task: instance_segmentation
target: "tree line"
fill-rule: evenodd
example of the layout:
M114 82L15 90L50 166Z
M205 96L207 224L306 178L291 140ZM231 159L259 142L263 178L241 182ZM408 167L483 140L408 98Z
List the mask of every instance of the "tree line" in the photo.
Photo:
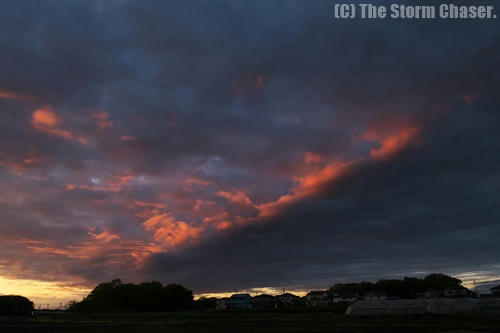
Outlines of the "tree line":
M410 299L417 298L417 295L429 290L443 290L449 288L461 287L462 282L461 280L444 274L435 273L428 275L422 279L421 278L405 277L402 279L382 279L374 283L364 281L357 283L339 283L334 285L328 289L328 293L332 296L336 293L350 292L362 295L368 292L378 291L386 293L390 297L394 297Z

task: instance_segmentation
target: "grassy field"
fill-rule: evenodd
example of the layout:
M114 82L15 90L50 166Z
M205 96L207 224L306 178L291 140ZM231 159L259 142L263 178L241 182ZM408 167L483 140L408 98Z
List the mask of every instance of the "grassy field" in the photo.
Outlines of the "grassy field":
M275 333L288 332L439 332L500 332L500 318L492 319L473 317L425 316L412 318L399 316L362 317L353 317L325 312L294 312L288 313L271 311L263 312L193 312L98 315L72 315L68 314L50 315L41 315L35 318L0 318L0 332L118 332L122 333L135 332L187 332L271 332Z

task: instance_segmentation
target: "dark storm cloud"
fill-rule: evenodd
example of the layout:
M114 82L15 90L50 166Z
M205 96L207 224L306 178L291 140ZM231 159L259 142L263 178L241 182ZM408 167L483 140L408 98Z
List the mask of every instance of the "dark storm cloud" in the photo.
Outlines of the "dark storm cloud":
M199 291L284 285L299 287L326 285L333 279L354 279L442 270L448 272L489 271L498 277L498 259L490 255L499 249L492 236L498 231L498 145L499 139L498 96L499 31L497 21L387 21L333 20L331 1L163 1L143 3L131 1L1 2L0 18L0 96L0 178L4 186L0 202L6 260L22 262L27 268L8 274L36 274L41 268L28 262L45 255L59 277L81 277L91 284L118 275L136 280L146 278L183 282ZM330 174L333 161L346 163L340 176ZM261 217L265 203L279 210L278 214ZM235 228L225 228L236 221L244 221ZM35 110L44 111L38 119Z

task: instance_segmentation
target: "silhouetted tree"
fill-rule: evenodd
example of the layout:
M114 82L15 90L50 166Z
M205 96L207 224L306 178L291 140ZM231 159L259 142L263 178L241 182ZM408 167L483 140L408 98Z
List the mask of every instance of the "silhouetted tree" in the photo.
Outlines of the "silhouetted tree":
M191 291L178 284L170 284L164 287L161 283L155 281L151 282L144 282L137 285L132 283L124 284L118 279L109 282L100 284L81 302L71 304L70 311L87 313L94 312L149 312L172 311L191 309L193 305L193 295Z
M34 309L34 304L28 298L21 296L0 296L0 315L9 316L28 316L32 314Z
M442 290L446 288L454 287L458 287L461 286L462 282L461 280L444 274L436 273L432 273L434 274L427 275L424 279L428 287L434 289L438 290Z
M359 283L338 283L331 287L327 291L331 296L336 293L351 292L357 293L361 295L368 291L373 290L373 283L363 281Z
M170 284L164 287L164 292L165 298L167 301L167 311L178 310L186 310L192 308L193 302L193 296L192 291L185 288L181 285L177 284Z

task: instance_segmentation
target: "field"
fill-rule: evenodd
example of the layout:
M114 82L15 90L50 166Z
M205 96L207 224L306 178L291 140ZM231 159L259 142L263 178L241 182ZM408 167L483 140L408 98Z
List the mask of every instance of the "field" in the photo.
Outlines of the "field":
M353 317L325 312L278 312L274 311L258 312L192 312L101 315L44 314L33 318L0 318L0 332L118 332L122 333L135 332L168 332L174 333L181 332L185 333L198 332L271 332L275 333L296 332L407 332L500 332L500 318L491 319L472 317L425 316L411 318L402 316L359 317Z

